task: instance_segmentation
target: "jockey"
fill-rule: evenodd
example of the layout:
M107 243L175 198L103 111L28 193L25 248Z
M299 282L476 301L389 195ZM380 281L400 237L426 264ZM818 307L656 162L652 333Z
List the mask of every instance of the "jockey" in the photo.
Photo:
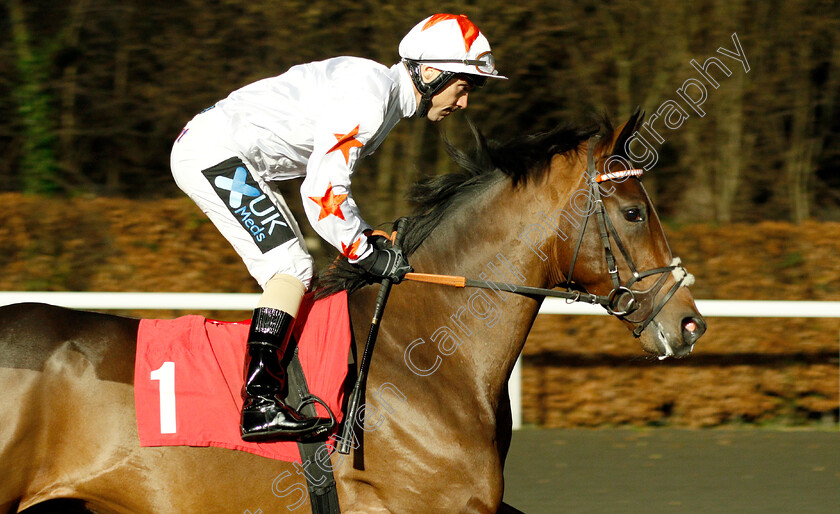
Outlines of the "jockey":
M389 68L369 60L353 57L341 57L295 66L279 76L263 79L235 91L195 117L186 125L172 147L171 168L177 185L200 207L242 258L248 270L264 290L252 317L246 358L241 433L244 441L303 437L321 429L330 420L306 417L283 403L287 380L281 362L285 358L295 316L313 275L313 260L307 251L299 228L277 187L277 182L302 177L300 192L307 219L317 233L356 266L375 278L399 282L411 268L399 249L383 243L384 237L371 235L371 227L362 218L350 190L351 177L360 159L373 153L401 118L425 117L435 123L467 105L468 94L489 78L499 78L487 39L465 15L436 14L420 22L403 39L398 48L402 61Z

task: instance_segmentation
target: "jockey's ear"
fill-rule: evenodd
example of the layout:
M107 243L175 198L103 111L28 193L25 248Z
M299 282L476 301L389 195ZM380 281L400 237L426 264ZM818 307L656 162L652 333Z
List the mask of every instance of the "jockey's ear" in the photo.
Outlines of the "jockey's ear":
M627 152L625 148L625 143L634 133L644 118L644 113L639 109L641 108L637 106L635 110L626 123L621 127L620 132L613 145L613 155L617 155L628 158Z
M424 81L428 83L433 81L435 78L441 74L441 70L425 65L421 65L421 75Z

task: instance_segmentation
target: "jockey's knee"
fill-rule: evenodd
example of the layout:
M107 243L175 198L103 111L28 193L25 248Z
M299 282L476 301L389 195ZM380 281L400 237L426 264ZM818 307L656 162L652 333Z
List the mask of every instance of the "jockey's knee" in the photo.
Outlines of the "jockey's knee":
M264 290L259 300L257 307L267 307L281 310L290 314L291 316L296 317L302 299L308 287L299 279L294 276L282 273L278 273L271 278L264 286Z

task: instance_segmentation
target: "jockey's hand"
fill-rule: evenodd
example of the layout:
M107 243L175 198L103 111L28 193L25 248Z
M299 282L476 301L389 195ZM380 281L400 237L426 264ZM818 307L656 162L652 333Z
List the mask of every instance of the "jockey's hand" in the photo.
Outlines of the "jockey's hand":
M380 279L388 279L395 284L399 283L404 277L406 273L413 271L401 250L392 246L380 249L376 243L373 243L372 253L355 264L371 275ZM388 246L391 243L387 239L383 238Z
M367 239L368 243L372 245L376 250L382 250L393 247L392 243L387 237L380 235L370 235Z

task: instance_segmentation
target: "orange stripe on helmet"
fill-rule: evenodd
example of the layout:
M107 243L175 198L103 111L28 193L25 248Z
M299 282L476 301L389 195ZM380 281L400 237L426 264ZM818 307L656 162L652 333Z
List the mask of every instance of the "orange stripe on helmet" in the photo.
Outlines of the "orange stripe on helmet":
M473 43L478 37L480 33L479 29L464 15L457 15L440 13L432 16L430 18L424 25L422 30L425 30L433 26L442 21L450 20L455 20L458 24L461 30L465 45L465 51L469 51Z

